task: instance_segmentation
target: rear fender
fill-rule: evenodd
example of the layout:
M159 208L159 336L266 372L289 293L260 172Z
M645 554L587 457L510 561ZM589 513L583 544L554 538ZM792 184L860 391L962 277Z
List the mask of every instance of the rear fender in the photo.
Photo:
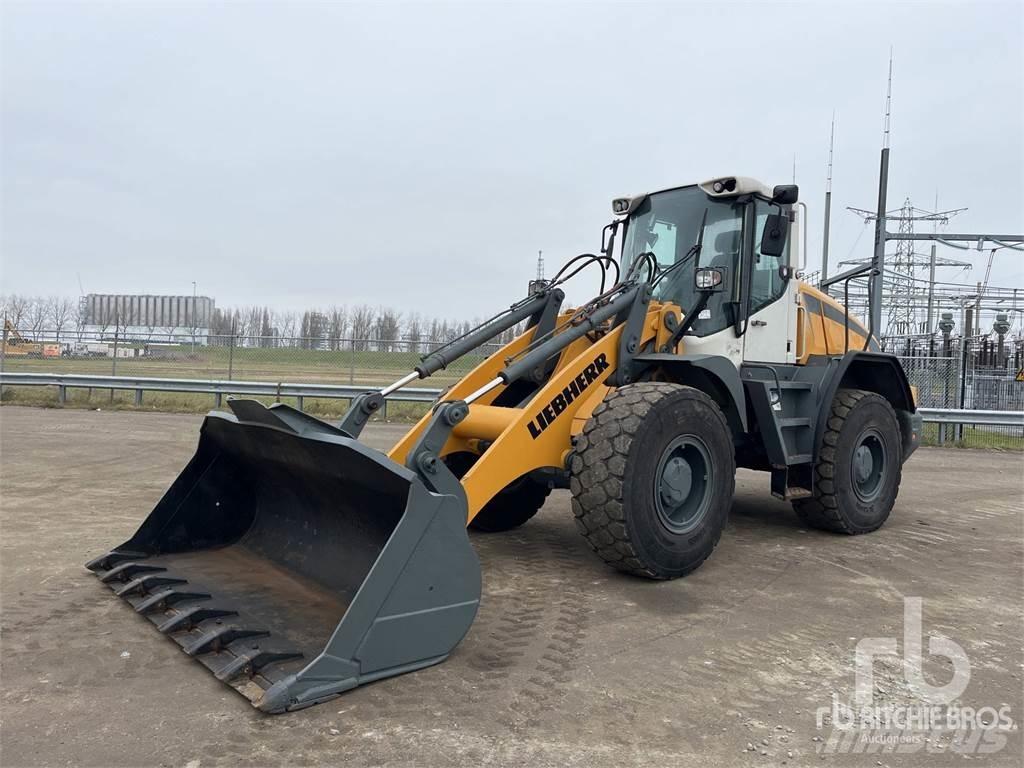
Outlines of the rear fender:
M909 417L916 413L916 406L911 388L901 364L896 356L886 353L858 351L849 351L836 364L828 368L833 372L823 380L821 385L819 407L816 423L814 447L814 455L817 460L819 450L834 398L840 388L854 388L877 393L886 399L896 411L903 439L904 461L918 444L920 435L914 435L914 419Z

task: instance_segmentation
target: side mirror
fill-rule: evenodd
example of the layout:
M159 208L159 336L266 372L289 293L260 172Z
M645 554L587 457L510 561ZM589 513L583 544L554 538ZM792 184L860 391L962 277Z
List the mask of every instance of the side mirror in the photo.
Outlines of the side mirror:
M788 217L782 214L771 214L766 217L760 248L760 253L765 256L780 257L784 252L789 224Z
M772 202L781 205L791 205L798 202L799 190L798 185L778 185L773 188Z
M698 268L695 272L695 286L698 291L713 293L723 290L724 286L724 269L719 267L707 267L703 268Z

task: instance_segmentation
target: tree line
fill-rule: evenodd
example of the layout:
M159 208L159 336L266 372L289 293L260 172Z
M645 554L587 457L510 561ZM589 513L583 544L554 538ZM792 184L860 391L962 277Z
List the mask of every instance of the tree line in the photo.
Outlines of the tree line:
M287 346L311 349L395 351L399 349L421 351L434 348L466 333L479 322L432 317L415 312L403 313L386 306L333 304L327 307L306 309L302 311L276 310L268 306L252 305L214 309L209 328L208 344L266 347ZM124 337L132 326L128 317L112 315L108 318L89 318L83 301L56 296L38 297L10 294L0 296L0 313L19 333L32 340L69 338L76 335L80 341L88 330L104 336L119 332ZM147 333L154 338L164 335L195 333L196 328L168 328L146 327ZM494 340L499 343L508 343L520 329L510 329Z
M301 312L289 311L276 311L269 307L254 305L214 311L210 331L217 343L228 343L232 336L251 346L295 346L310 348L373 350L386 352L407 349L419 350L438 346L469 332L480 320L462 321L426 316L416 312L403 313L386 306L336 304L325 308L308 309ZM494 340L499 343L511 341L519 329L510 329Z

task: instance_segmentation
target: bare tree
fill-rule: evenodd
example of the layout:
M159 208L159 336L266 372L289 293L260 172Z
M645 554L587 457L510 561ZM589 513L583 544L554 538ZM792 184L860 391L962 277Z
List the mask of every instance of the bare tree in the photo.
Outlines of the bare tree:
M329 348L333 351L338 351L341 346L341 341L344 337L348 329L348 309L343 305L332 305L328 312L328 336Z
M43 330L49 315L49 308L48 303L44 298L36 297L31 300L27 312L27 322L34 341L39 341Z
M371 307L367 305L361 305L352 309L351 318L352 335L355 342L355 348L362 351L367 349L367 340L371 338L373 332L375 317L375 310Z
M114 322L115 332L120 338L123 341L131 324L131 314L122 307L114 311Z
M268 307L264 306L262 310L262 314L260 332L260 345L264 347L271 347L273 344L273 337L272 316Z
M72 314L71 317L76 333L77 341L81 342L83 337L84 329L87 323L87 310L84 301L73 302Z
M429 346L428 347L428 353L433 351L441 344L443 337L442 325L437 318L433 318L430 323L428 335Z
M316 309L312 309L303 312L299 334L301 338L300 345L306 349L317 349L322 348L323 344L329 337L329 319L326 314Z
M420 350L420 344L423 334L423 322L418 313L413 312L409 315L406 321L406 327L405 336L409 343L410 352L418 353Z
M286 311L279 314L280 329L281 335L284 340L283 343L290 346L294 344L293 338L296 332L296 324L298 319L296 313L292 311Z
M59 345L61 333L71 320L74 307L74 302L65 297L59 297L53 296L48 301L49 318L56 335L56 341Z
M245 323L248 330L248 334L254 338L252 344L254 346L260 346L260 341L259 337L261 333L263 316L262 310L259 306L253 305L243 310L246 317Z
M374 327L378 351L389 352L394 350L394 343L400 335L400 328L401 314L388 307L379 307Z
M4 315L14 328L17 329L28 312L30 305L30 299L16 294L12 294L4 299Z

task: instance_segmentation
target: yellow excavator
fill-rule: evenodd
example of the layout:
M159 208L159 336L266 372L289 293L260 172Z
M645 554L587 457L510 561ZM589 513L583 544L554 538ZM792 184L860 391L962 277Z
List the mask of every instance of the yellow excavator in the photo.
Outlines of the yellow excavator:
M613 200L614 220L603 229L601 252L572 258L552 280L533 285L530 294L463 336L423 357L416 369L386 388L357 396L340 424L329 424L286 406L231 399L231 411L208 414L193 458L131 539L86 565L139 613L262 711L283 712L325 701L361 684L441 662L449 655L471 627L481 596L481 569L466 530L503 531L527 523L554 488L569 488L578 530L601 559L625 574L667 580L689 574L711 555L726 525L737 465L768 472L773 495L790 500L804 524L837 533L862 534L879 529L894 507L904 462L919 444L921 425L914 394L896 357L879 352L873 333L828 295L802 282L801 212L796 185L767 187L751 178L731 177ZM432 374L512 327L526 330L467 374L385 455L359 441L360 433L390 394ZM565 281L592 265L603 273L600 294L577 308L563 308ZM837 279L877 278L870 266Z

